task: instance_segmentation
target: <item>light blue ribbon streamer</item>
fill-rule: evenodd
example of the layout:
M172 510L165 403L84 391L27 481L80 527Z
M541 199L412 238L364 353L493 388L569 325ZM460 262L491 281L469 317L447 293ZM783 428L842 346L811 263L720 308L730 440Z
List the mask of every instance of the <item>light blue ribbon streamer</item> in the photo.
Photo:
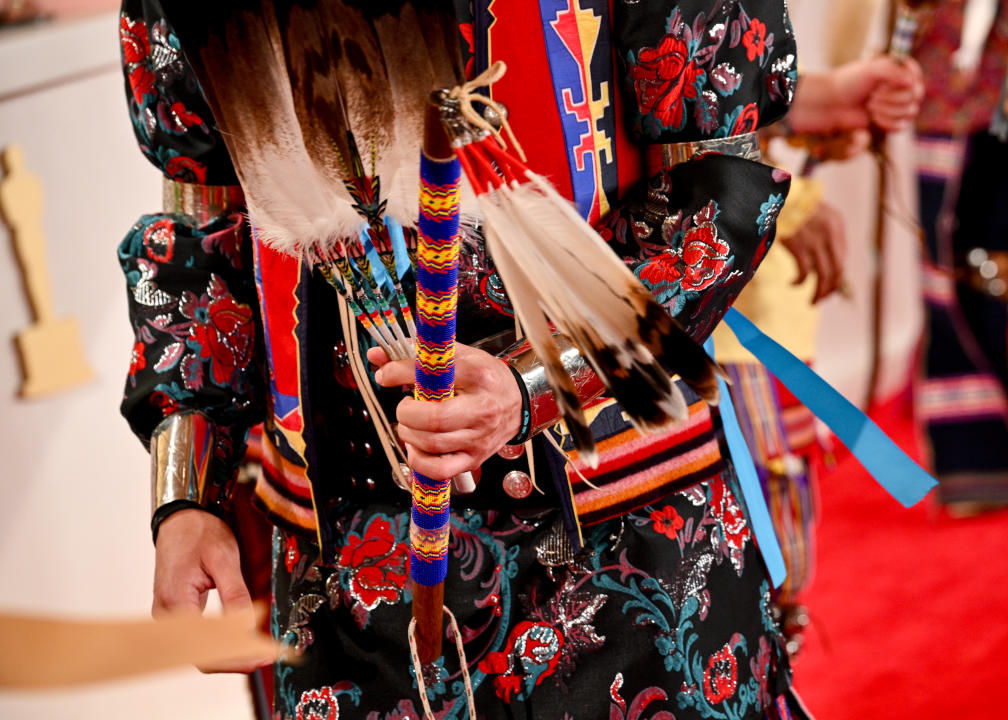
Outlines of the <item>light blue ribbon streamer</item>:
M938 482L920 467L881 430L875 423L804 363L756 328L754 324L733 308L726 313L724 320L741 344L755 356L790 392L822 421L852 453L876 481L906 508L920 501Z
M774 587L779 587L786 577L787 572L778 539L773 525L751 453L743 436L726 383L719 378L720 399L718 405L727 444L748 512L754 538L764 560ZM709 337L704 346L708 354L714 358L714 343Z
M371 267L372 276L377 284L386 290L388 297L394 297L395 292L393 283L378 253L371 240L367 227L360 229L359 237Z
M385 215L384 222L389 232L394 255L396 262L396 272L400 281L404 277L406 273L411 267L408 251L406 246L403 228L399 222L393 218Z

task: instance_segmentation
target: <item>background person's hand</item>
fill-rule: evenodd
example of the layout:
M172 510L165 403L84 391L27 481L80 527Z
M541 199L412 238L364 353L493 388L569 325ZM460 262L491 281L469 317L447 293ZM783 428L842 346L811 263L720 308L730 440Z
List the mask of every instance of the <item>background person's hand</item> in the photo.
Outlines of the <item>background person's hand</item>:
M844 261L846 254L846 241L842 216L834 207L824 202L819 202L807 221L788 237L781 237L780 242L791 252L798 266L798 275L794 281L795 285L801 284L811 272L816 276L816 286L812 301L817 302L844 286Z
M801 74L788 119L795 133L826 133L875 127L888 132L894 132L907 128L919 112L924 93L923 75L920 66L912 59L898 60L887 55L879 55L847 63L829 70Z

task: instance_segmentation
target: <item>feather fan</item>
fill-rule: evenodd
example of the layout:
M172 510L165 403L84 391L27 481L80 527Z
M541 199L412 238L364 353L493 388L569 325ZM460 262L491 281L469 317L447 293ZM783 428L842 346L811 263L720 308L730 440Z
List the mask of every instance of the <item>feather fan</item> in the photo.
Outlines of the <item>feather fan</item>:
M454 84L462 71L447 27L453 27L452 16L434 3L363 3L308 0L237 0L209 3L187 0L169 3L165 11L200 82L237 170L257 232L269 244L292 255L340 249L343 238L356 237L363 224L377 225L385 214L405 225L415 224L423 108L432 87ZM389 184L384 192L378 178Z
M471 115L462 118L457 97L445 100L446 125L454 130L456 151L474 187L485 217L487 244L517 315L557 397L557 405L583 459L594 467L598 456L573 384L562 364L549 322L574 342L635 426L645 432L656 432L688 417L687 404L669 374L677 374L706 400L715 405L719 399L717 378L725 373L664 309L593 229L543 176L536 174L473 124Z

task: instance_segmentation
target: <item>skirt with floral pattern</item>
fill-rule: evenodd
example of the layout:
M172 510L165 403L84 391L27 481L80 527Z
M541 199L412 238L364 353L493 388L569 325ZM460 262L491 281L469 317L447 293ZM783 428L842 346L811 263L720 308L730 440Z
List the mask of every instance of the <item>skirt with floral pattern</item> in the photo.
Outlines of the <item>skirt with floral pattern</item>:
M730 478L723 477L688 488L644 509L590 528L584 550L575 556L563 552L563 529L555 511L531 518L495 511L456 511L451 520L450 568L445 588L446 603L458 619L479 718L589 720L788 717L790 669L771 610L769 582ZM274 537L274 634L291 648L300 661L275 667L274 703L276 720L402 719L424 717L406 636L411 615L408 564L408 512L405 507L371 507L345 518L337 529L343 539L337 566L320 565L316 544L278 530ZM445 641L445 656L423 670L427 696L437 720L469 717L465 692L454 642Z

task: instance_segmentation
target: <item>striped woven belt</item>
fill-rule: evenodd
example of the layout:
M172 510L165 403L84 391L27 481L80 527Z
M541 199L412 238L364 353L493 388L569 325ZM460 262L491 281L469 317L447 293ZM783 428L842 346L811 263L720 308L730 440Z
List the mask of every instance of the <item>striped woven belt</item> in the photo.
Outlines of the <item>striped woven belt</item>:
M165 213L189 215L197 226L204 225L221 216L236 211L244 211L244 195L241 187L237 185L219 186L184 183L164 177L162 195L163 209Z
M649 145L646 151L646 161L649 174L652 174L710 153L735 156L754 161L760 161L762 157L758 133L752 132L724 138L709 139L680 143Z
M640 508L672 493L713 477L724 471L725 465L709 405L696 398L689 406L690 418L666 432L655 434L644 434L624 420L620 406L610 399L601 406L592 425L600 458L598 467L593 469L583 462L575 451L570 451L570 462L561 470L567 474L574 511L581 526L585 527ZM571 441L564 435L563 446L568 447Z

